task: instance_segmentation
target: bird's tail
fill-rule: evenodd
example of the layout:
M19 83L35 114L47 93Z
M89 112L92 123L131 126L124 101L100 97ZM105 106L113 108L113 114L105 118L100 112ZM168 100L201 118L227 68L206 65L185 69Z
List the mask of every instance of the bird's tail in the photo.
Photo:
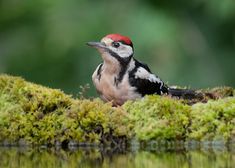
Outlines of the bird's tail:
M196 92L195 90L185 89L184 89L168 88L168 94L174 97L178 97L184 99L189 99L189 100L193 99L197 99L201 97L202 96L201 94Z

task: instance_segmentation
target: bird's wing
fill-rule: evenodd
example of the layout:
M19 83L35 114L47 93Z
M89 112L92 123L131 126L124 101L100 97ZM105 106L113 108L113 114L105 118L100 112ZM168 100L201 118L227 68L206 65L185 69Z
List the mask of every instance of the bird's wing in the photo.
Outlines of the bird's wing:
M158 94L160 95L167 92L168 90L167 86L164 83L161 79L152 73L151 72L147 65L141 63L137 61L136 60L135 67L132 71L129 72L129 80L130 84L134 87L136 87L136 91L140 93L143 96L147 94Z

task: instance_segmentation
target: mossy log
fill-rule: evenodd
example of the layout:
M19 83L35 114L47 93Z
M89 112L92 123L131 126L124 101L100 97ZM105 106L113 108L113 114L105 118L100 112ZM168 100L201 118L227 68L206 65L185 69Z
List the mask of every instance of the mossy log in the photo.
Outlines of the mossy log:
M124 145L129 142L133 142L133 139L143 142L160 141L164 140L171 141L181 141L194 140L199 141L208 140L206 141L221 140L227 142L235 139L235 90L228 87L223 87L197 91L204 95L198 100L182 100L164 96L151 95L139 100L126 102L123 106L117 107L112 107L111 103L104 103L99 99L76 99L56 89L52 89L28 82L21 78L5 75L0 75L0 143L6 145L57 145L61 146L76 145Z

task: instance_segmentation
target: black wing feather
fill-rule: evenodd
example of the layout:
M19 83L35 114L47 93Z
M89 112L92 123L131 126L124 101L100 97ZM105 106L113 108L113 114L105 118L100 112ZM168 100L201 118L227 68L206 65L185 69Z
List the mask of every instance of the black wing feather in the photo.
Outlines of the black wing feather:
M136 78L135 75L135 74L140 66L141 67L145 69L149 72L151 73L150 69L149 68L146 64L141 63L136 60L135 61L135 68L131 71L129 73L129 81L131 86L136 87L136 91L142 95L143 96L149 94L157 94L161 95L161 93L167 93L168 91L168 90L167 86L163 85L161 88L162 83L152 82L147 79Z

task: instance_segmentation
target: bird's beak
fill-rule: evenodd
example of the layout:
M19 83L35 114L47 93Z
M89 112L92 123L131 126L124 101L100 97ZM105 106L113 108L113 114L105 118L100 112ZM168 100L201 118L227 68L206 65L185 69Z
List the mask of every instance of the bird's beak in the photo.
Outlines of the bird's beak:
M106 47L104 43L100 42L87 42L86 44L91 47L98 48L96 49L100 48L104 48L105 50Z

